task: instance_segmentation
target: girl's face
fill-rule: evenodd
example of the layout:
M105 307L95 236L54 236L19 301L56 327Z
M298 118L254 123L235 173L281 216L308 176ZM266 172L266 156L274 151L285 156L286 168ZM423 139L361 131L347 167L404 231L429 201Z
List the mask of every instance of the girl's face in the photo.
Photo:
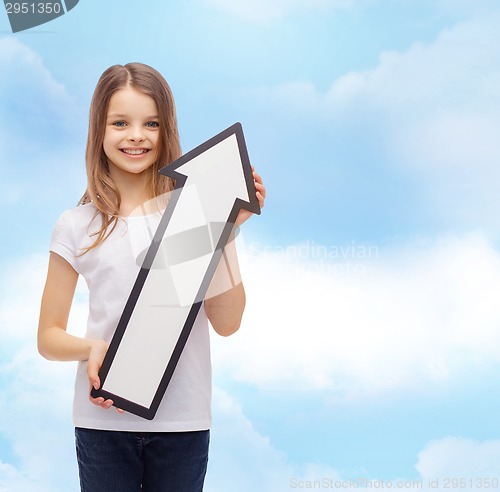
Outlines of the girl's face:
M110 175L117 183L129 178L138 177L146 170L152 166L155 161L159 135L159 121L157 105L151 97L131 87L126 87L115 92L110 100L106 121L106 126L103 144L103 148L108 161Z

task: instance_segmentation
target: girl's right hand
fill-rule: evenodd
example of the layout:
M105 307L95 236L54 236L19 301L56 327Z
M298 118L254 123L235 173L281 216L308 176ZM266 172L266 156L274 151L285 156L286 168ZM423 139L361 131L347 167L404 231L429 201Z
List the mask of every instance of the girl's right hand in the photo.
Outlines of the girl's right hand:
M100 379L98 374L109 346L104 340L94 340L89 354L87 370L90 386L97 390L100 386ZM105 409L109 409L113 405L113 401L110 399L106 400L102 397L94 398L89 393L89 399L92 403ZM119 413L123 413L123 409L116 409Z

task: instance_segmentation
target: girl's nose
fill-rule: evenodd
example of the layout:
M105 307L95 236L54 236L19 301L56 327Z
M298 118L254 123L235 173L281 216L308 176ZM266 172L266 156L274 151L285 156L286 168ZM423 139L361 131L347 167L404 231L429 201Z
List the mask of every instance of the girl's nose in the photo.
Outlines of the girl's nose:
M145 138L144 132L141 125L141 127L132 127L130 128L130 132L128 136L128 139L133 142L140 142L144 140Z

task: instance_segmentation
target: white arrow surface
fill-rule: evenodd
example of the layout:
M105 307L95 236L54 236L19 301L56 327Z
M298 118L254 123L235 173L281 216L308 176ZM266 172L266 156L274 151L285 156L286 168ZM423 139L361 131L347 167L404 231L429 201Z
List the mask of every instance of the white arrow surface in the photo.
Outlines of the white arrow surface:
M176 180L176 186L161 220L121 318L100 372L101 388L92 392L93 396L111 398L116 406L149 419L153 418L169 382L228 240L237 215L241 208L260 213L241 125L237 123L206 142L160 171ZM204 236L188 234L194 230L207 232ZM188 260L179 262L189 250L193 251Z

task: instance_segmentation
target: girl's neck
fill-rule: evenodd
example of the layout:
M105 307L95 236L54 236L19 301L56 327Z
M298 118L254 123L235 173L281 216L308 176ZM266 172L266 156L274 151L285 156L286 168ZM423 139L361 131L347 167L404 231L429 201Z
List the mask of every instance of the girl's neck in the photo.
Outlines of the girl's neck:
M139 194L132 196L127 193L121 194L121 201L119 213L120 216L125 217L133 215L142 215L146 213L144 208L151 197L145 193Z
M119 214L121 216L128 216L132 214L136 215L138 210L149 200L152 198L147 189L147 181L145 175L142 174L128 177L120 176L112 176L116 186L120 194L121 200Z

